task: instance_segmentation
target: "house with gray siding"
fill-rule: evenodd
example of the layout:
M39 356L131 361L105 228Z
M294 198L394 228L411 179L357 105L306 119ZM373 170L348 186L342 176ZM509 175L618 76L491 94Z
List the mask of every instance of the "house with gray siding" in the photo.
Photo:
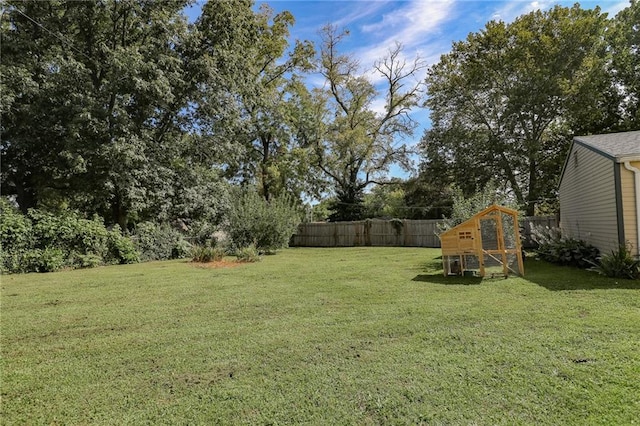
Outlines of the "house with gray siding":
M616 250L620 244L629 244L633 254L638 255L640 243L640 167L640 131L574 137L573 141L562 171L559 189L560 211L560 226L564 235L585 241L599 248L602 254Z

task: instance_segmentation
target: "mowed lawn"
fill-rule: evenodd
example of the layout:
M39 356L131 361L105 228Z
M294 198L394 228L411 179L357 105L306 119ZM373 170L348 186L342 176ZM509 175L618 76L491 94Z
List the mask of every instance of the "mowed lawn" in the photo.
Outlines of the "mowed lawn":
M340 424L525 424L626 425L640 422L640 282L604 278L592 273L526 259L526 278L442 278L439 249L399 248L344 248L340 249L287 249L256 263L216 269L199 267L186 261L158 262L55 273L2 276L1 288L2 424Z

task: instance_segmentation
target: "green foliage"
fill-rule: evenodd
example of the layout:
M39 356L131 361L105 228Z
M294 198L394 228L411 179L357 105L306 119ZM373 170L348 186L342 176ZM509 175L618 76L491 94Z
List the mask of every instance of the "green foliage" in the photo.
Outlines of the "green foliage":
M407 146L399 143L397 138L411 136L417 124L411 117L410 111L419 105L424 91L424 81L416 77L427 66L419 57L412 61L405 61L400 42L390 47L387 56L376 62L373 71L381 81L375 84L362 71L357 61L351 56L340 52L341 45L348 35L348 31L340 31L336 26L328 25L322 29L322 44L320 56L320 71L328 82L325 89L317 94L316 101L321 111L322 124L308 140L313 147L316 165L328 178L337 198L330 221L361 220L364 214L362 197L365 189L376 182L385 181L391 164L399 164L408 171L409 167ZM383 113L376 112L371 107L374 99L385 98Z
M603 275L614 278L639 279L640 277L640 259L634 258L631 254L629 247L625 245L620 245L618 249L604 255L598 259L600 262L591 269Z
M368 218L380 218L385 217L406 218L410 210L405 203L405 192L400 181L383 185L378 185L372 188L371 192L364 195L363 199L364 211L364 216Z
M409 178L402 184L405 194L404 202L408 209L404 217L411 219L441 219L451 215L451 211L453 202L452 197L452 186L447 183L446 174L436 174L430 173L426 170L421 170L418 176Z
M80 268L91 268L99 266L103 264L103 260L100 256L93 254L72 254L72 263L76 266Z
M67 259L64 252L60 248L52 247L48 247L43 249L36 248L34 249L29 249L25 251L21 260L21 270L11 272L53 272L59 270L64 267Z
M219 220L223 188L218 171L246 154L237 134L240 113L239 94L252 92L256 85L251 72L260 66L248 52L264 47L266 58L270 55L271 42L283 43L280 50L286 50L286 29L293 19L284 13L279 25L263 26L264 16L253 9L253 2L246 0L205 3L199 20L189 26L184 12L189 0L165 1L75 1L27 2L11 0L3 3L0 78L2 129L0 140L2 194L15 196L22 211L36 207L68 206L90 216L95 213L102 215L108 224L118 223L124 230L143 220L172 221L177 218Z
M206 246L215 246L218 242L215 235L218 230L218 226L209 221L199 220L197 221L192 221L188 227L187 234L190 242L195 245Z
M494 181L489 181L483 188L470 196L466 196L459 187L453 187L453 203L450 217L446 217L438 226L441 231L445 231L469 219L474 215L488 207L494 204L513 209L518 211L518 206L516 202L496 185Z
M254 191L247 190L237 195L233 201L233 205L228 217L228 221L224 226L225 230L229 236L232 248L236 250L254 244L258 250L266 252L274 252L279 249L287 247L290 239L302 219L298 208L290 198L286 196L275 197L267 201Z
M108 248L108 254L106 260L107 263L127 264L136 263L140 261L140 255L133 240L122 235L119 225L114 225L113 229L109 233L107 242Z
M190 247L189 243L185 240L180 232L166 223L158 224L151 222L142 222L137 225L132 239L140 253L140 257L141 261L164 260L178 258L184 258L189 256Z
M225 254L225 250L219 247L218 247L196 245L191 247L190 254L193 262L198 262L203 263L222 260Z
M311 221L322 222L327 221L331 213L330 208L333 202L336 202L334 197L322 200L317 204L313 205L311 209Z
M23 257L26 251L30 249L33 245L32 225L30 220L22 214L4 198L0 198L0 239L1 243L0 264L0 272L20 272L23 268Z
M243 177L255 182L258 192L266 199L286 193L299 198L303 192L317 193L318 180L309 167L309 156L311 150L300 135L309 124L305 119L311 115L308 90L301 82L301 74L313 68L314 47L309 41L296 41L294 46L289 46L289 29L294 23L294 18L287 10L276 14L264 3L254 18L257 41L243 49L241 54L248 59L247 81L252 82L246 89L240 91L240 124L233 129L232 138L243 141L244 154L230 161L231 168L241 170Z
M628 7L620 11L611 22L611 28L607 31L606 36L610 50L610 57L609 70L617 91L620 95L619 99L620 105L617 112L621 118L617 127L621 130L637 130L640 126L640 57L638 50L640 43L640 32L638 28L638 22L640 22L640 0L631 0Z
M33 225L33 237L36 248L59 247L67 253L93 254L101 258L108 257L108 246L109 232L105 227L101 219L97 216L92 220L81 218L76 212L60 212L56 214L39 210L31 209L27 215Z
M513 22L490 21L481 32L469 34L466 40L455 42L450 53L442 56L439 62L430 68L427 78L428 94L426 105L431 111L432 127L425 132L421 145L424 157L424 168L448 183L455 183L471 194L491 179L507 183L519 204L524 207L528 215L534 215L536 205L542 198L554 198L561 169L572 134L583 132L606 131L612 123L610 93L616 92L605 72L607 57L602 41L606 30L607 18L599 9L585 10L577 4L570 8L557 6L547 11L534 11L516 18Z
M1 267L3 272L48 272L57 270L63 267L76 268L94 267L102 264L121 263L134 263L138 261L138 254L132 241L121 234L120 230L117 226L111 231L107 230L99 217L90 220L82 218L77 212L63 210L53 213L30 208L28 215L24 216L6 202L2 200L2 213L0 221L0 231L2 238L2 263Z
M261 259L259 251L255 244L251 244L241 248L236 251L237 262L246 263L252 263L260 261Z
M330 222L349 221L355 221L363 219L365 216L365 211L364 200L362 190L358 190L353 186L346 186L346 188L340 188L336 189L336 198L330 202L328 207L331 212L328 218Z
M599 250L595 247L583 241L564 237L559 228L551 228L544 226L531 226L532 238L538 245L536 252L537 256L546 261L567 266L573 266L581 268L587 268L591 267L598 262Z

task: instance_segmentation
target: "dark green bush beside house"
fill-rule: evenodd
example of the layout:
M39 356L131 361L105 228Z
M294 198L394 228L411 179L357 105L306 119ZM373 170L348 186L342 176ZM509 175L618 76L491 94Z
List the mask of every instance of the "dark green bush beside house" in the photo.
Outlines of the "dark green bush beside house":
M573 266L586 269L598 264L598 260L600 253L598 248L583 241L564 236L561 230L557 228L540 227L532 226L532 238L538 245L536 251L536 255L540 258L549 262L567 266Z
M640 259L632 257L630 248L626 245L620 245L618 249L604 255L599 259L599 263L593 266L593 270L603 275L614 278L636 279L640 279Z

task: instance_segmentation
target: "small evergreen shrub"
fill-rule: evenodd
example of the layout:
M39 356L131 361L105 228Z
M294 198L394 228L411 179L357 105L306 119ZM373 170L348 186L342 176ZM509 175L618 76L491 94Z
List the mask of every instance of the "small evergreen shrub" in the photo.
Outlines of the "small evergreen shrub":
M591 269L603 275L615 278L636 279L640 279L640 260L633 257L630 252L629 248L625 245L620 245L618 249L613 251L609 254L603 255L599 260L599 264L596 265Z
M587 268L591 267L598 262L599 250L595 247L583 241L564 237L560 229L556 228L542 227L532 226L532 238L538 245L536 251L536 255L540 258L549 262L556 263L561 265L574 266L581 268Z

